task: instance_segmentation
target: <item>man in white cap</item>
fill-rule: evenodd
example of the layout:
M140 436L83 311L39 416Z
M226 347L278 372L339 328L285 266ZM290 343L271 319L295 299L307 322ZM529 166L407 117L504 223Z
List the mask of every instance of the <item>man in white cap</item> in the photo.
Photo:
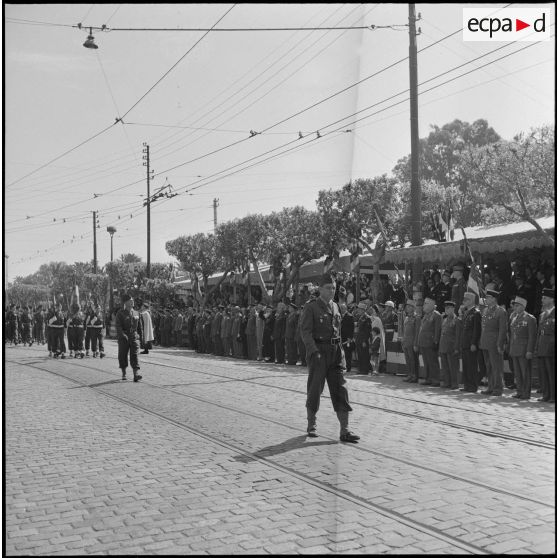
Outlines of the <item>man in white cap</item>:
M508 352L511 359L512 359L517 391L512 397L522 400L529 400L531 392L531 365L535 346L537 329L536 324L536 319L525 311L527 304L527 300L522 297L516 296L512 302L514 309L514 313L510 319L509 326L509 339Z
M488 387L482 393L486 395L501 396L503 392L504 383L503 360L504 349L507 339L507 327L508 317L506 311L498 305L498 297L500 293L496 291L488 289L486 292L486 310L482 313L481 320L482 326L479 346L483 353L487 371Z
M542 391L542 397L537 401L550 402L555 402L556 398L556 313L555 304L556 294L555 290L554 289L542 289L542 312L540 316L535 351L537 358L539 381Z
M464 310L462 320L460 349L462 353L463 377L464 388L461 391L476 393L478 389L478 351L481 332L481 313L475 305L475 293L471 292L466 292L463 296L463 302Z

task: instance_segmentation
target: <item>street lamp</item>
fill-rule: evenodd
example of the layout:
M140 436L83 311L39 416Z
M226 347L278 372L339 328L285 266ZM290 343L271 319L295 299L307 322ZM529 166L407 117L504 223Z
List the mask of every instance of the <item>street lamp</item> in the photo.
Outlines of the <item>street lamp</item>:
M109 309L110 307L109 315L112 315L114 305L113 294L113 290L111 281L109 272ZM110 234L111 244L111 264L113 261L113 235L117 232L116 228L112 226L108 226L106 231Z

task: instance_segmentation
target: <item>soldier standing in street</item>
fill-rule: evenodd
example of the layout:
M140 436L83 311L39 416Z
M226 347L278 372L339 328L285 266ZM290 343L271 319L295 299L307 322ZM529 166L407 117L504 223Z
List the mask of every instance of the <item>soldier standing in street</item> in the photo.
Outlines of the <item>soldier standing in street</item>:
M488 384L487 389L481 392L486 395L501 396L503 393L504 384L503 359L504 349L507 339L507 325L508 319L507 312L498 305L498 300L499 292L492 290L486 290L486 301L487 307L481 317L482 328L479 346L483 353L487 371Z
M405 305L405 311L406 315L403 322L403 329L401 333L401 343L406 363L407 371L407 375L402 381L412 383L417 383L419 376L419 364L418 351L417 338L420 327L421 319L416 314L415 310L416 304L414 300L408 299Z
M525 311L527 304L527 300L517 295L513 301L514 311L509 323L509 343L508 352L513 363L513 367L517 389L517 393L511 397L522 400L526 400L530 399L531 387L531 367L536 339L536 319Z
M462 320L461 335L461 344L464 387L461 391L476 393L478 389L478 355L479 343L481 332L481 317L480 312L475 305L475 293L470 292L466 292L463 297L464 311Z
M441 332L442 318L440 313L435 310L435 300L426 296L423 303L423 314L417 338L417 345L418 349L422 355L425 369L425 379L421 385L432 385L436 387L440 385L440 370L438 356L439 343Z
M91 336L91 348L93 357L98 357L102 358L105 356L103 340L104 336L103 332L104 328L104 317L101 306L100 304L96 304L93 308L90 318Z
M134 383L143 377L137 373L140 368L138 360L140 330L141 322L139 313L133 309L134 301L131 295L127 294L122 297L123 307L118 312L116 318L116 325L118 345L118 354L119 366L122 371L122 380L126 380L126 371L128 364L128 352L130 357L130 363L133 369Z
M49 324L52 334L52 350L55 358L61 357L59 358L65 359L66 345L65 346L64 333L65 317L62 308L62 303L57 303L54 314L49 320Z
M537 401L550 402L556 402L556 311L555 307L556 293L553 289L545 289L542 289L542 312L540 316L535 351L537 358L539 381L542 391L542 397Z
M317 437L316 424L316 415L319 409L321 395L326 381L327 381L332 403L340 424L340 441L356 443L361 438L349 431L349 413L352 409L349 403L346 381L343 374L345 370L345 360L340 338L341 316L336 303L332 300L335 293L335 281L330 275L324 275L321 280L320 294L317 299L306 304L301 319L301 331L308 357L309 374L307 384L307 399L306 403L308 424L307 431L310 437Z

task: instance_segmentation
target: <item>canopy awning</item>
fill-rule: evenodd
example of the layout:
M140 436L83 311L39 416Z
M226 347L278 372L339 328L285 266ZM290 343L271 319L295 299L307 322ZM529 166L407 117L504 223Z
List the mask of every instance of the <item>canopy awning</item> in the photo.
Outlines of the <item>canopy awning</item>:
M535 249L552 246L550 242L529 222L525 221L503 225L494 225L471 227L464 228L469 245L474 256L481 254L493 254L528 249ZM449 242L437 242L431 239L421 246L413 246L385 251L385 261L397 264L414 261L419 258L424 262L433 262L448 261L468 257L463 251L463 234L461 229L455 229L454 240ZM537 219L537 222L544 231L555 231L555 215Z

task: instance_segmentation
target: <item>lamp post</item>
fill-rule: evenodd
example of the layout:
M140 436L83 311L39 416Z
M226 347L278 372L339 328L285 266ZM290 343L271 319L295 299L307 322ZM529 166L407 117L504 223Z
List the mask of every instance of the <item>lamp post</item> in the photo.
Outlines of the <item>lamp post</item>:
M115 227L109 226L108 225L107 230L107 231L110 235L111 243L111 260L110 258L111 264L113 261L113 236L117 231ZM112 285L110 277L110 273L109 276L109 300L110 314L112 314L113 308L113 292Z

